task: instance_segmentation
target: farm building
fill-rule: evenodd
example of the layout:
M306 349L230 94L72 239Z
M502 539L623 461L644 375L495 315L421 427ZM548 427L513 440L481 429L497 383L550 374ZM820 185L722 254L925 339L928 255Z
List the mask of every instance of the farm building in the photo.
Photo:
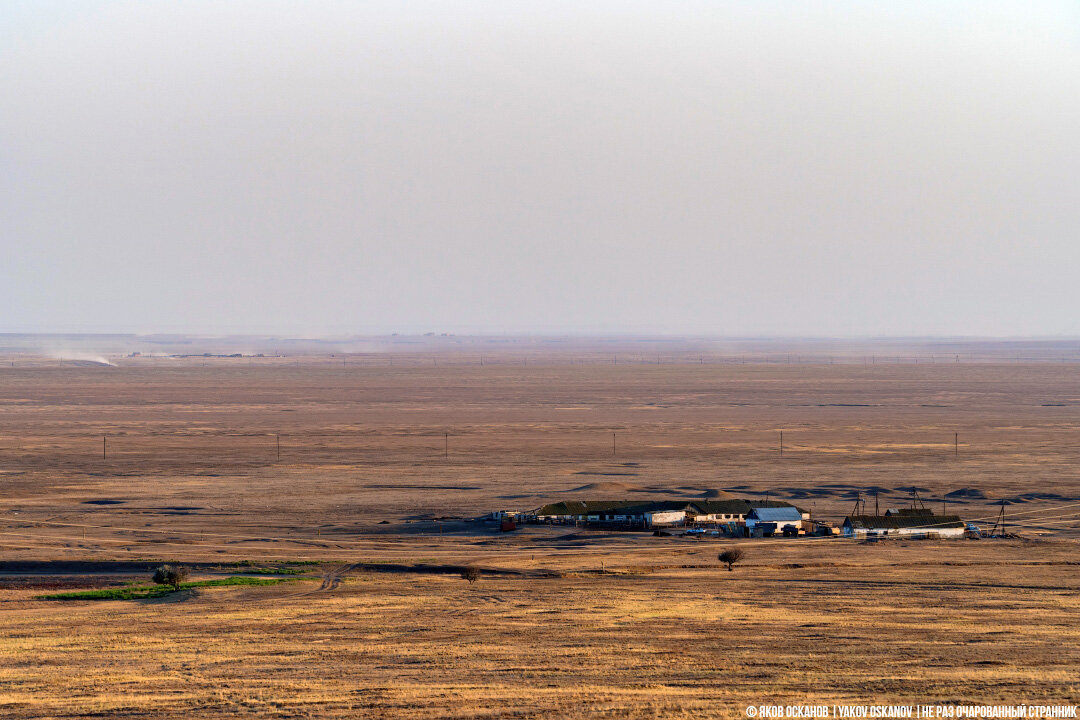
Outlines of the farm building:
M690 504L684 501L660 501L652 502L630 501L563 501L540 507L534 514L537 521L594 525L648 527L681 525L685 523Z
M915 539L932 538L963 538L966 526L958 515L934 515L931 510L919 510L890 510L884 515L857 515L846 517L842 529L844 535L850 537L903 537Z
M625 515L621 510L627 507L638 504L626 501L562 501L546 505L538 509L533 513L538 521L545 522L576 523L599 522L603 518Z
M745 523L747 534L751 536L758 535L769 536L781 532L789 535L789 529L796 534L802 529L803 515L798 508L789 505L782 507L764 507L752 509L746 516Z
M754 510L760 508L795 508L800 515L801 520L810 520L809 512L782 501L757 501L738 499L731 500L717 500L691 501L690 518L697 524L745 523L749 514Z

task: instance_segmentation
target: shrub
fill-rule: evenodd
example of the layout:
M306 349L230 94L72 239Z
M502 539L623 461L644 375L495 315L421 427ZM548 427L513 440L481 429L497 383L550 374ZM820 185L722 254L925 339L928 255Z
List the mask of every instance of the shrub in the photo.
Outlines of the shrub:
M744 554L743 550L736 548L729 548L719 554L718 558L720 562L726 563L728 571L733 571L733 565L738 562L743 558Z
M460 576L471 584L479 580L481 576L480 570L475 567L471 566L463 569Z
M162 565L155 570L152 579L154 583L161 585L166 585L170 586L175 590L179 590L179 586L188 578L188 571L180 566L166 565Z

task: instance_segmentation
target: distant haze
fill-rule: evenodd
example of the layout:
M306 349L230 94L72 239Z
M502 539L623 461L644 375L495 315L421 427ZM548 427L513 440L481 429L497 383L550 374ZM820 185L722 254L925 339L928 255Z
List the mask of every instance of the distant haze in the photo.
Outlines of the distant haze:
M6 0L0 11L0 331L265 332L297 333L452 332L680 332L722 335L1080 335L1080 2L1057 2L436 2L63 2Z

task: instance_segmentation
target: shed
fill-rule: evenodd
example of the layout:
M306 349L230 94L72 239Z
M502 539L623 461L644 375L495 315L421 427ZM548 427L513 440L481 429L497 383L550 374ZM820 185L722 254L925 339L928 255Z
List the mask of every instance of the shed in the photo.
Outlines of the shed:
M782 507L765 507L755 508L748 513L745 521L747 529L752 536L755 529L760 525L767 534L771 534L769 527L774 531L782 530L786 526L790 525L799 530L802 526L803 517L799 509L791 505Z

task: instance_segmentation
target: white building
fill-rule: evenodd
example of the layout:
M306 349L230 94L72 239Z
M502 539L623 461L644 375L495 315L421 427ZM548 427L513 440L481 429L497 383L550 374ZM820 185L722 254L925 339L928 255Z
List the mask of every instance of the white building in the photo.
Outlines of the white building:
M802 529L803 515L795 506L786 506L784 507L765 507L752 509L747 515L745 521L746 529L750 535L754 535L755 531L759 529L767 535L774 533L782 533L786 527L792 528L797 532Z

